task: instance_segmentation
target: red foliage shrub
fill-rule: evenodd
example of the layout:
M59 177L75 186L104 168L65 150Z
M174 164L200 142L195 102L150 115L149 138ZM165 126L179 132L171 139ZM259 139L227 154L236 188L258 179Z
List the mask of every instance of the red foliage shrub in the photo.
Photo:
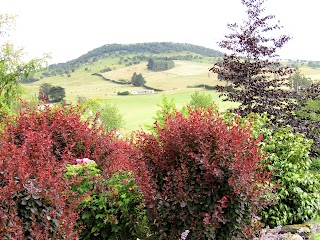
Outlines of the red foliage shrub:
M115 144L115 135L111 132L106 134L101 126L96 124L94 119L92 124L87 121L81 121L82 110L77 107L61 107L52 109L48 108L41 110L27 108L21 111L18 116L12 119L7 118L4 129L0 132L0 239L22 239L27 236L36 239L76 239L78 234L73 230L78 214L75 210L76 202L69 202L71 196L66 193L71 183L63 181L66 163L73 164L77 158L87 157L96 161L100 166L104 166L110 157L118 159L117 151L123 152L120 146L126 146L125 142ZM107 174L108 170L103 170Z
M188 117L184 117L182 113L176 112L167 118L163 127L155 125L158 134L137 133L136 140L136 145L141 152L141 158L147 165L157 190L154 196L157 205L150 204L149 208L153 210L155 226L158 230L159 238L166 239L178 239L181 233L189 229L188 239L228 239L232 237L248 239L249 231L252 218L263 203L259 201L267 189L269 175L259 163L262 157L259 148L257 147L258 141L251 138L251 131L249 127L242 126L236 122L232 124L226 124L217 113L213 113L212 110L202 110L189 109Z
M145 201L150 203L150 204L154 202L154 193L155 185L152 180L148 169L144 161L142 161L141 156L137 150L136 146L131 142L119 140L113 142L113 152L110 151L106 161L97 162L101 167L99 168L103 169L103 176L107 179L114 173L123 170L132 172L134 176L136 184L144 195Z

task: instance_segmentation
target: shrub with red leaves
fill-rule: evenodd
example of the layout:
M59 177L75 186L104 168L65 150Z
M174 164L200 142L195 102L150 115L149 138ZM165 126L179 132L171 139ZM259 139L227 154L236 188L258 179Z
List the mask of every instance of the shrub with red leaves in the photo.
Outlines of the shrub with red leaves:
M71 183L64 181L65 166L69 163L74 164L76 159L86 157L93 159L102 166L109 157L117 158L116 152L122 147L113 143L115 136L112 132L106 134L102 127L94 121L81 121L82 110L77 107L58 107L51 108L47 107L41 110L24 108L15 118L7 118L0 135L0 239L22 239L26 238L39 239L77 239L78 234L73 228L79 214L75 211L76 201L70 202L71 196L68 190ZM123 142L123 146L128 145Z
M251 129L236 122L226 124L217 113L202 109L198 110L189 108L189 113L186 118L181 112L176 112L167 118L162 126L155 124L157 134L152 134L141 132L136 134L136 145L141 152L141 158L147 165L156 186L156 192L154 196L156 204L150 203L148 207L153 211L154 225L158 232L159 239L178 239L185 230L191 230L187 239L248 239L251 232L252 219L265 202L261 201L265 193L271 191L268 186L269 174L259 163L262 158L261 152L257 145L259 141L251 138Z

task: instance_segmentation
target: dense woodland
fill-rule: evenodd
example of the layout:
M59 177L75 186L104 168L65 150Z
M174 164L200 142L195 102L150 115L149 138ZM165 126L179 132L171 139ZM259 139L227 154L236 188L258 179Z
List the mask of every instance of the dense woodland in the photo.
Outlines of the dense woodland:
M164 71L170 69L174 67L174 63L173 60L167 58L163 59L158 59L150 58L148 61L147 67L149 70L158 71Z

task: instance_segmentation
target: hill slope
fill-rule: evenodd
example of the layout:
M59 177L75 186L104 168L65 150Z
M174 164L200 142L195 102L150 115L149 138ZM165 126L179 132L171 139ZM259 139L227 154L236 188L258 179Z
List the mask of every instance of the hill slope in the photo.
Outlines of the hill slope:
M160 57L165 54L164 58L165 57L174 60L190 60L193 58L200 58L207 57L214 58L223 56L223 53L216 50L211 49L200 46L184 43L160 42L155 42L151 43L123 44L108 44L92 50L76 59L69 61L65 63L53 64L48 67L47 72L50 76L52 72L58 74L72 72L78 68L82 65L98 61L105 58L113 56L116 57L120 57L126 55L135 55L135 59L131 62L134 64L140 61L146 61L151 56L156 56Z

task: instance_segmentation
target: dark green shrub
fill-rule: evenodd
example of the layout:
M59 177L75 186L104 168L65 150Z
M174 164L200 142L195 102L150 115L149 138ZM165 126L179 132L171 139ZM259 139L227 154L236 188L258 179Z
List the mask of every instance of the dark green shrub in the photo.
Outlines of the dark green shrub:
M100 69L100 73L103 73L108 72L113 70L109 67L107 67L105 68L101 70Z
M121 92L117 92L117 95L130 95L130 92L128 91L125 91Z
M42 236L47 238L51 238L58 237L54 234L56 233L59 227L59 218L61 218L62 212L60 208L60 210L55 207L50 200L45 198L46 197L41 196L41 190L36 186L35 181L31 180L23 185L23 190L18 191L13 199L16 202L18 211L18 216L21 220L24 229L26 229L25 234L24 232L25 237L30 237L34 236L33 228L33 224L38 223L46 219L44 227L47 231L37 236Z

